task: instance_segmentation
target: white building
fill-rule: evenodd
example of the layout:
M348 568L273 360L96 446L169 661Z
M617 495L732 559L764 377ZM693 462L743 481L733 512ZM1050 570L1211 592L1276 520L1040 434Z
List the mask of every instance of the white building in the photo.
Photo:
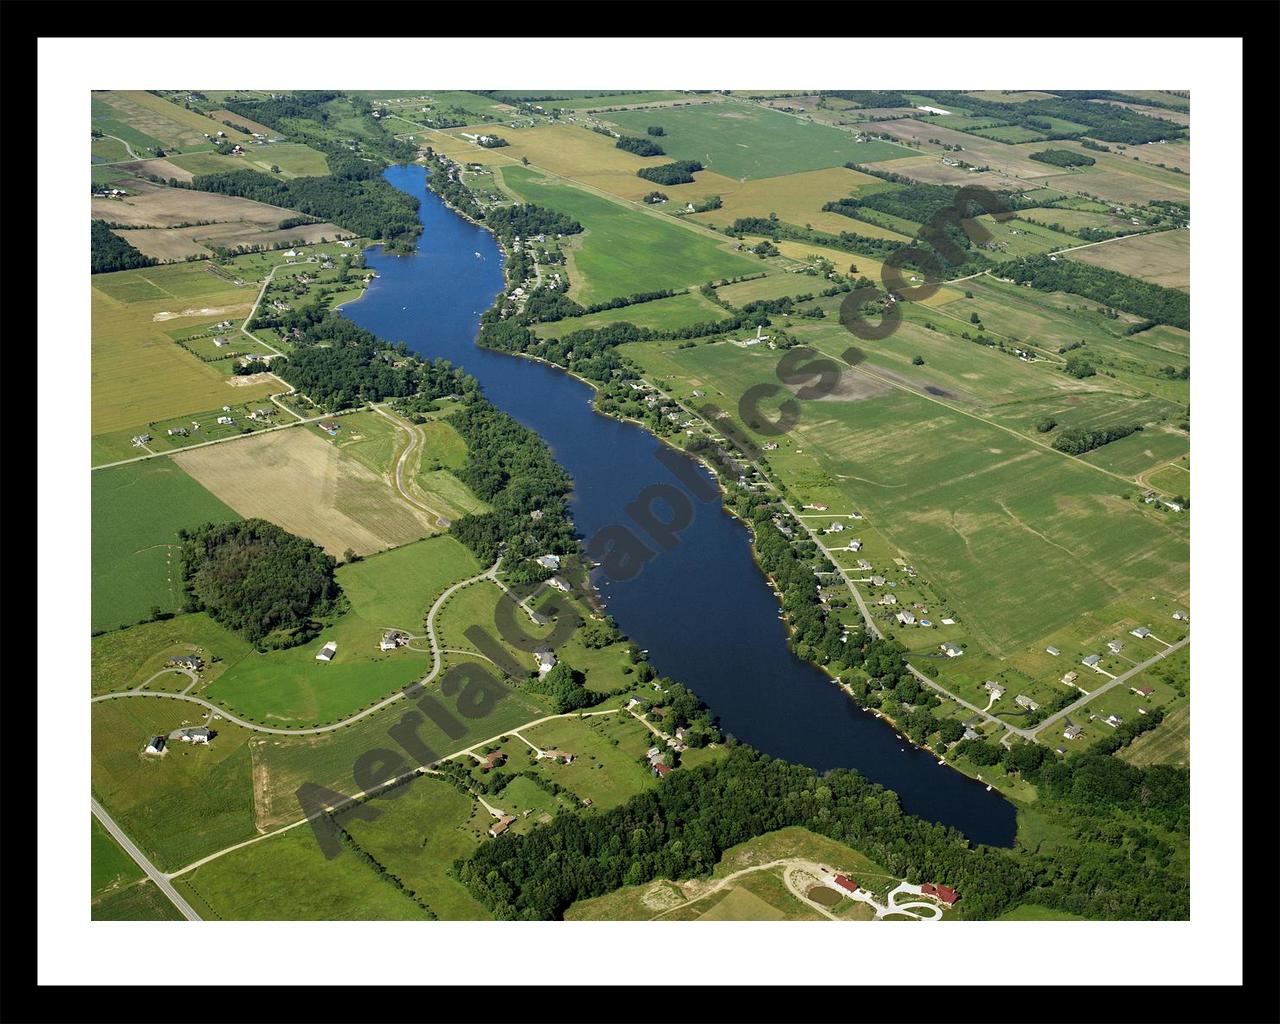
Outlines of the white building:
M316 660L324 662L332 661L336 653L336 642L330 641L323 646L321 650L316 656Z

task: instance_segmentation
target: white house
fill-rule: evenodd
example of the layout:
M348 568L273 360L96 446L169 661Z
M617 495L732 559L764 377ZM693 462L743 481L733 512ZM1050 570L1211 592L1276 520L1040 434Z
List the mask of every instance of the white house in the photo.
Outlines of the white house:
M534 652L538 673L540 677L549 672L557 663L554 653L549 648L540 648Z
M1082 658L1082 664L1088 667L1093 668L1100 664L1101 656L1097 654L1092 654Z
M940 645L940 649L947 657L958 657L964 652L957 644L948 641Z
M560 556L553 554L547 554L536 558L537 564L548 569L558 569L561 561Z
M1144 638L1150 635L1150 630L1146 627L1138 627L1130 631L1130 634L1138 638Z

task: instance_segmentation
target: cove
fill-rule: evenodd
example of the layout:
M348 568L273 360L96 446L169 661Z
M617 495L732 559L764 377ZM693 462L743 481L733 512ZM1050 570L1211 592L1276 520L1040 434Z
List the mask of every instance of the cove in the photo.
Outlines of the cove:
M403 341L423 359L446 358L478 379L488 400L542 437L575 483L571 507L577 530L587 539L609 524L633 525L624 508L652 483L684 489L696 512L672 551L660 551L633 580L603 584L600 597L620 628L646 651L655 670L688 686L712 708L725 732L769 755L817 769L850 768L897 793L906 812L956 828L973 842L1011 847L1016 829L1014 805L978 782L938 763L936 756L912 746L885 723L857 707L824 673L791 654L777 601L753 559L747 528L723 510L720 500L700 501L656 455L664 445L643 428L594 413L591 388L559 369L529 359L476 347L479 317L504 287L501 252L491 233L453 213L426 185L426 168L402 164L384 172L389 183L418 198L424 230L414 255L392 255L377 247L367 252L367 264L378 272L364 296L342 309L348 319L390 341ZM710 481L711 473L690 458L698 474Z

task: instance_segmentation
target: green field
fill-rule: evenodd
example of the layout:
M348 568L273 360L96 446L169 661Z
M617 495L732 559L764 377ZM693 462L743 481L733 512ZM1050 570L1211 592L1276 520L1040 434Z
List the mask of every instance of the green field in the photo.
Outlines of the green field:
M169 657L178 654L199 654L206 664L201 676L203 681L211 681L230 664L234 664L252 652L251 644L201 612L140 624L127 629L108 632L93 638L91 642L92 695L122 691L140 685L165 667ZM168 680L173 679L180 690L191 682L186 676L174 674L158 678L148 689L166 689Z
M91 893L95 900L111 892L117 891L134 883L144 877L143 871L109 834L96 818L91 815Z
M176 559L177 530L210 522L234 521L241 518L169 459L154 459L94 472L92 476L92 520L91 563L92 597L91 621L93 630L112 629L149 617L153 606L170 613L181 607L181 590Z
M631 134L642 134L649 125L660 125L666 131L660 142L671 160L700 160L706 168L731 178L761 178L842 165L847 162L868 163L916 155L913 150L880 141L856 142L853 133L807 121L756 105L731 101L723 103L656 110L613 112L607 119Z
M91 919L95 921L174 921L183 920L183 916L167 897L147 878L127 887L101 896L91 903Z
M609 324L623 322L657 330L669 330L725 318L729 313L696 292L689 292L658 300L549 323L537 324L533 328L540 338L555 338L574 331L597 328Z
M306 176L322 176L328 174L328 164L325 155L301 143L280 142L268 145L251 144L245 147L245 153L238 155L222 155L215 153L200 153L177 155L171 162L198 175L240 170L251 170L272 175L272 166L279 167L278 177L285 179Z
M254 834L254 801L248 731L223 721L211 723L218 735L206 746L173 741L162 757L142 754L148 737L204 722L204 716L194 704L165 699L118 698L92 704L92 792L136 845L161 869L169 871Z
M821 500L835 508L858 508L939 592L979 643L1000 650L1022 646L1092 610L1136 590L1182 594L1188 585L1186 524L1155 518L1120 498L1124 483L997 427L959 406L853 371L842 399L808 402L787 446L770 455L770 463L792 489L794 502ZM752 385L773 380L777 356L726 345L705 345L658 356L652 343L628 346L628 354L654 373L679 375L684 389L694 380L712 383L724 395L739 396ZM848 334L837 326L793 329L799 338L837 356L848 344Z
M228 854L175 880L175 886L207 920L422 920L430 917L412 898L379 877L375 869L345 848L337 858L327 860L309 827L304 826Z
M444 535L392 549L338 569L337 578L350 603L350 610L331 623L314 642L291 649L247 656L231 666L202 695L247 719L283 727L308 726L338 721L407 685L431 670L426 640L384 653L377 648L384 629L397 628L419 637L425 634L423 620L433 600L449 585L481 570L473 557L460 543ZM330 639L339 645L332 662L317 662L315 654Z
M750 260L733 252L715 238L667 220L541 177L529 168L509 167L501 169L503 184L519 193L523 199L557 210L580 221L586 231L572 251L570 274L573 297L585 303L665 288L683 288L717 278L740 275L757 269Z

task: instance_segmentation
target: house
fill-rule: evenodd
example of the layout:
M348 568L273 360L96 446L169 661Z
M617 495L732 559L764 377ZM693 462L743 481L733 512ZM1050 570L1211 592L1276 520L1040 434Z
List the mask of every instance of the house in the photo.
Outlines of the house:
M664 777L670 773L672 769L667 764L660 762L653 764L654 775L660 778Z
M560 565L560 556L553 554L549 554L537 557L536 563L545 568L552 569L557 569Z
M869 579L873 586L883 586L885 583L885 578L880 575L874 575Z
M1123 722L1122 718L1114 714L1110 714L1105 720L1106 723L1114 728Z
M864 571L868 571L872 569L872 563L865 559L859 558L856 564L858 569Z
M1149 697L1155 692L1153 687L1147 686L1142 687L1133 688L1135 693L1143 697Z
M842 874L836 874L832 879L832 885L846 894L852 894L858 891L859 888L856 882Z
M1058 657L1062 652L1057 648L1053 646L1046 647L1046 652L1052 656Z
M1180 611L1175 611L1172 616L1173 619L1179 621L1185 621L1187 618L1187 613Z
M554 576L547 581L548 585L564 593L568 593L571 589L568 583L562 578L558 576Z
M540 756L567 765L573 763L574 755L568 752L557 750L543 750Z
M319 422L318 426L332 436L336 435L337 432L341 426L336 421L330 420L326 420Z
M927 896L931 896L948 905L953 905L959 898L958 893L953 889L945 885L930 883L924 883L921 887L921 894Z
M981 734L975 730L972 726L966 726L962 738L966 740L974 740L979 739Z
M1068 724L1063 733L1065 739L1069 740L1073 740L1079 736L1082 730L1080 726L1068 723Z
M215 346L220 348L230 346L230 339L223 337L219 337L214 339Z
M131 439L134 446L141 446L146 444L151 441L151 437L148 433L135 436Z
M383 651L393 650L408 643L409 636L401 631L393 629L385 630L379 645L379 649Z
M995 681L989 680L984 683L984 688L988 693L992 695L993 699L997 699L1004 694L1005 688Z
M504 763L506 759L506 753L500 750L495 750L487 755L485 759L481 762L480 769L482 773L486 773Z
M168 436L185 436L189 434L186 428L178 427L170 428L167 431Z
M543 676L556 666L556 658L553 652L547 648L540 648L534 652L538 672L539 676Z
M833 523L824 530L825 533L836 533L843 532L844 528L844 525L840 523Z
M1063 675L1060 681L1062 684L1069 685L1073 684L1078 677L1078 673L1076 671L1072 670Z
M336 642L330 641L323 646L321 650L316 656L316 660L324 662L331 661L335 655L336 651Z
M163 752L166 740L164 736L158 735L150 738L144 752L151 754L159 754Z
M810 503L802 506L803 508L821 512L828 510L828 506L823 503Z
M863 543L860 539L856 538L850 541L848 546L851 551L857 552L863 547Z
M1028 710L1033 712L1039 709L1039 705L1031 698L1023 694L1020 694L1015 697L1015 704Z
M940 649L947 657L958 657L963 653L962 649L956 644L952 642L945 642L940 645Z
M1082 664L1087 667L1094 668L1100 663L1101 656L1097 654L1092 654L1082 658Z
M896 605L898 600L895 594L887 593L881 598L880 603L884 605Z
M662 752L659 747L653 745L646 753L646 758L649 762L651 766L662 756Z
M207 726L188 728L179 731L179 739L183 742L189 742L195 744L208 744L211 738L211 732Z
M763 446L764 450L768 451L772 451L776 450L780 447L777 442L768 442Z
M902 625L914 625L916 620L914 614L909 611L904 611L897 613L896 618Z
M1117 655L1123 648L1123 643L1118 640L1113 640L1108 642L1107 646L1110 652Z
M202 661L198 656L192 655L179 655L168 658L168 664L175 667L195 671L199 671L202 666Z
M234 420L229 416L224 415L218 417L216 422L221 425L234 425Z
M1138 627L1130 631L1130 634L1138 638L1144 638L1150 635L1150 630L1146 627Z
M505 832L516 819L512 815L502 814L497 820L494 825L489 828L488 833L491 837L496 838Z

